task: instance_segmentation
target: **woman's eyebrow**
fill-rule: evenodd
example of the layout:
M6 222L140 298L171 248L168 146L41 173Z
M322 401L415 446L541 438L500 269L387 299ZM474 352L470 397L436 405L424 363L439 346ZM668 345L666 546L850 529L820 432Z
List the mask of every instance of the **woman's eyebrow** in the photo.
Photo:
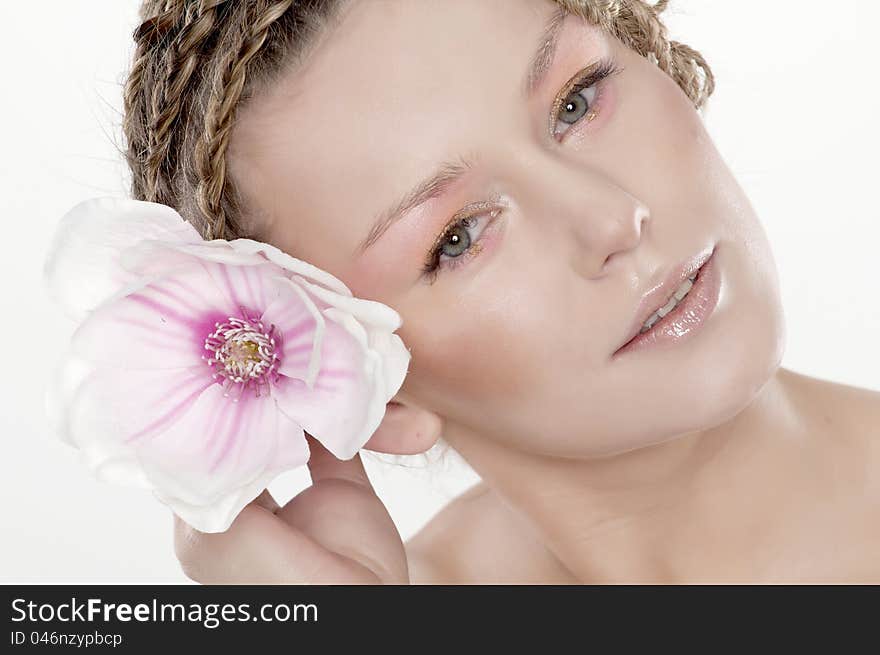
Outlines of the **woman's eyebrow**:
M528 99L541 84L554 59L558 44L559 38L565 19L569 12L565 7L559 5L545 26L539 45L530 63L525 83L524 96Z
M441 196L473 167L473 160L462 156L459 159L445 162L435 168L435 172L416 185L397 202L378 214L369 233L354 252L356 256L362 254L385 233L390 226L417 207L434 198ZM540 86L553 62L564 20L569 12L560 4L551 16L543 29L541 39L528 67L523 87L523 94L526 99L530 98Z

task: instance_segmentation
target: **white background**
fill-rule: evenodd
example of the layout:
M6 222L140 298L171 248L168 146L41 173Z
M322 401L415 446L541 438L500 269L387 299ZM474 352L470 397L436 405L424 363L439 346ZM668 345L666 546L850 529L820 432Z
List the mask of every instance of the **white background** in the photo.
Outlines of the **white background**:
M0 495L4 504L0 526L0 582L117 583L187 583L172 552L171 513L147 492L95 482L77 460L75 451L51 438L44 420L44 382L73 328L45 296L40 275L46 246L58 218L76 202L97 195L124 195L127 189L124 165L118 153L122 79L130 57L130 34L136 23L137 0L48 1L0 4L0 56L3 90L0 105L0 204L5 231L0 262L4 319L0 323L0 444ZM701 50L713 67L719 84L705 115L712 135L760 214L774 248L782 284L789 336L783 366L805 374L880 390L877 337L880 326L877 275L880 210L878 202L880 140L876 32L880 19L880 3L865 0L836 4L815 0L674 0L665 15L672 37ZM406 540L444 503L477 479L455 456L427 467L422 457L403 460L416 469L384 463L367 453L364 464ZM293 472L270 487L282 503L309 482L307 473Z

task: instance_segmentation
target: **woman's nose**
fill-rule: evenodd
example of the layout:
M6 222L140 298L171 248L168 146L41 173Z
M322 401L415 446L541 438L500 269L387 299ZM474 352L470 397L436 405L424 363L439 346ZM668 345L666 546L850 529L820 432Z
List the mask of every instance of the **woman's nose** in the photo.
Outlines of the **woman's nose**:
M568 257L573 269L586 279L597 279L605 276L639 244L651 215L647 205L600 171L573 164L569 161L545 161L538 166L532 166L530 171L528 213L545 226L554 226L553 232L561 239L559 255Z
M590 186L592 193L585 213L581 212L579 221L577 215L571 215L572 233L582 247L573 251L573 267L589 279L599 278L608 274L634 249L640 244L650 216L650 211L646 205L627 191L611 183L603 181Z

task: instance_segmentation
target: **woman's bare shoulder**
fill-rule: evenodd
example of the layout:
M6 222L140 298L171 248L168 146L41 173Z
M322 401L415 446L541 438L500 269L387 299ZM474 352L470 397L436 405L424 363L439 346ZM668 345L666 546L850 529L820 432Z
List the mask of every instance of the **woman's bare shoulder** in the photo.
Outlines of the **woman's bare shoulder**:
M568 571L561 567L538 539L500 503L488 485L481 481L455 498L442 509L418 532L407 541L406 546L412 584L566 584L574 582Z
M472 501L488 491L488 487L484 482L479 482L449 502L418 531L405 544L410 573L411 584L455 584L450 580L455 576L451 569L456 565L452 553L442 552L442 544L449 541L453 531L457 526L460 530L472 511Z
M829 462L833 461L838 470L847 471L846 478L857 492L857 498L868 502L876 518L876 506L880 499L880 391L808 376L803 374L788 372L805 392L811 420L818 433L824 435L833 447L829 452ZM874 524L878 526L877 533L880 539L880 525L874 518Z
M819 378L804 374L786 370L785 374L795 381L806 392L810 407L819 422L835 436L856 441L860 445L880 455L880 391Z

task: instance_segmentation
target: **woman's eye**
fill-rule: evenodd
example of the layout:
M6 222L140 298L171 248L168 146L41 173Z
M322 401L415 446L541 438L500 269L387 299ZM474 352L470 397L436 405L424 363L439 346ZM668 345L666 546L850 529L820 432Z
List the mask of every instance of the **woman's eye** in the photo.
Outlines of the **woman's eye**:
M441 269L458 267L480 252L479 241L487 225L500 213L500 209L495 210L484 214L465 217L454 223L443 232L436 244L429 253L428 263L423 267L423 273L433 280Z
M553 121L553 133L555 138L560 139L572 125L576 124L586 116L589 120L593 120L599 113L602 93L599 83L614 74L622 70L609 60L603 60L592 66L577 77L567 90L567 94L554 104Z
M557 120L559 122L572 125L578 122L587 112L593 108L597 94L597 90L594 85L575 93L570 93L561 105Z
M446 238L439 248L440 254L453 258L458 257L469 249L472 241L468 228L473 226L476 221L474 217L469 217L464 219L455 225L446 236Z

